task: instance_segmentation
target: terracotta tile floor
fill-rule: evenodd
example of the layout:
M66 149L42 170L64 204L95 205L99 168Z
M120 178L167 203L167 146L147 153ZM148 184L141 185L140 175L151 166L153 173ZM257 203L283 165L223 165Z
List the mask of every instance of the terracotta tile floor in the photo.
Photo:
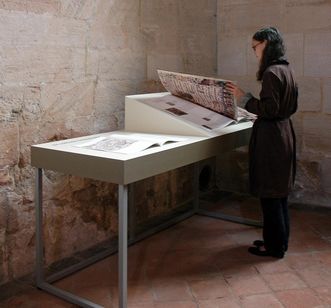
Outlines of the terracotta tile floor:
M331 307L331 210L301 209L294 207L291 211L291 239L288 254L282 260L266 257L259 257L248 254L247 248L253 240L260 238L261 229L201 216L194 216L166 230L156 234L134 245L129 248L129 285L128 308L198 308L237 307L289 307L293 308L316 307ZM118 300L117 289L117 256L113 255L56 283L57 286L85 297L105 307L117 307ZM0 303L0 307L76 307L53 296L30 287L29 289ZM244 197L228 197L214 203L211 198L204 201L205 206L231 214L238 214L253 218L259 215L258 204L255 199Z

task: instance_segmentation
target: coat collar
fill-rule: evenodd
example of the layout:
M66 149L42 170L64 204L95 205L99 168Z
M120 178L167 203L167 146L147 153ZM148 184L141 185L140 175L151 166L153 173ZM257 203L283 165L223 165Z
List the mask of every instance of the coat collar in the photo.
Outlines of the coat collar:
M285 57L281 57L279 58L274 60L269 64L273 65L282 64L289 65L289 63Z

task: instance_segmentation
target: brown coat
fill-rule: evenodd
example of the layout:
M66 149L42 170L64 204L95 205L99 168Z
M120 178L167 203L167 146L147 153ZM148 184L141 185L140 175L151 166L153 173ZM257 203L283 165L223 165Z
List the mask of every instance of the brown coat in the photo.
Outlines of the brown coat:
M245 108L250 112L257 114L258 118L254 123L249 148L250 188L252 194L261 198L280 198L288 196L293 186L295 175L296 164L295 135L290 117L297 109L297 97L298 95L297 86L287 60L278 60L268 67L264 73L262 79L262 88L260 94L260 99L252 98L246 103Z

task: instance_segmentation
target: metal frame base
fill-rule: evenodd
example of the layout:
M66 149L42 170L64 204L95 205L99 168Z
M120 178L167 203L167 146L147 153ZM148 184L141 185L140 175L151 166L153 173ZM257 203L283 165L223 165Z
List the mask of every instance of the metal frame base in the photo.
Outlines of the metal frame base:
M128 198L129 185L118 185L119 230L119 235L118 250L115 248L109 249L50 276L46 280L44 270L44 259L43 226L42 195L43 188L42 185L42 169L36 168L35 194L36 214L36 284L38 288L52 294L69 302L85 308L99 308L103 307L84 298L51 285L52 283L96 262L114 253L118 252L119 256L119 308L127 308L127 260L128 246L170 226L190 217L196 214L247 225L261 227L262 223L258 221L223 214L219 212L215 212L209 211L199 208L199 163L194 163L194 175L193 188L194 194L193 199L193 209L180 215L153 228L138 236L130 233L130 238L128 241L128 219L131 224L135 224L134 216L128 214L128 205L133 203L133 197Z
M260 221L248 219L236 216L229 215L223 214L219 212L208 211L206 210L200 209L195 213L198 215L205 216L217 219L228 221L236 223L244 224L246 225L258 227L262 227L263 225L264 224Z

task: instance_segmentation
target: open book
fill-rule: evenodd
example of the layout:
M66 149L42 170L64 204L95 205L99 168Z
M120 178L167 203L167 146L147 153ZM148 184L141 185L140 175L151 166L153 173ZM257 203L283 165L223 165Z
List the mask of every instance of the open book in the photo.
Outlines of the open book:
M136 153L147 149L156 146L162 146L170 143L182 141L186 140L186 138L178 136L168 136L149 134L129 133L131 134L113 134L106 136L95 137L88 140L78 142L73 146L80 147L89 149L102 151L119 153L126 154Z
M172 94L163 98L168 101L160 101L159 107L156 103L152 103L154 107L164 110L189 121L211 129L222 127L245 120L254 120L256 116L237 106L236 101L232 94L227 91L226 84L231 81L221 79L171 72L162 70L158 70L159 77L166 90ZM202 109L209 109L207 111Z

